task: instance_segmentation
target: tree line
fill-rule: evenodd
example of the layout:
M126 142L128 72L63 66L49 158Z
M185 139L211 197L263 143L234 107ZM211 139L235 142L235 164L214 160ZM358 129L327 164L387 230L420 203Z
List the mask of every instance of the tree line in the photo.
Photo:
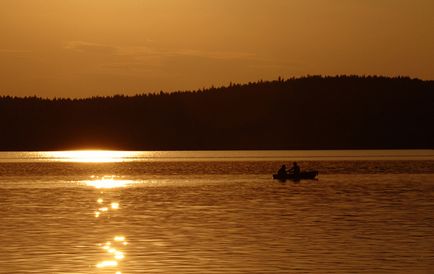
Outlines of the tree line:
M120 95L79 99L63 98L16 97L6 96L0 97L0 150L48 150L98 148L134 150L201 150L234 149L371 149L434 148L433 124L434 110L434 81L426 81L404 77L393 78L374 76L338 76L334 77L308 76L307 77L261 81L244 84L233 84L223 87L206 88L194 91L163 92L130 96Z

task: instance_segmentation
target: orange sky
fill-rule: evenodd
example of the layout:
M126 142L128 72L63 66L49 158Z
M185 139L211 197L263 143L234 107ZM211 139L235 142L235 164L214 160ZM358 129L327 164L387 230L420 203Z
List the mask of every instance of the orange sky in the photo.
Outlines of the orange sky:
M0 0L0 95L36 95L44 97L84 97L96 95L132 94L150 91L195 89L203 87L225 85L231 82L243 82L311 74L359 74L404 75L434 80L434 0L428 0Z

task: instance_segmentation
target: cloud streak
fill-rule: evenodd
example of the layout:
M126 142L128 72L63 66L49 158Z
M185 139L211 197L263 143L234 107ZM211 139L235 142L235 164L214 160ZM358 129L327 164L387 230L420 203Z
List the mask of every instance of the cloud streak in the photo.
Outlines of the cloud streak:
M4 49L0 48L0 53L7 54L23 53L28 53L33 52L29 50L25 50L11 49Z
M118 50L118 48L110 45L101 44L89 42L81 41L70 41L65 43L64 48L66 50L82 53L106 54L116 54Z
M223 60L254 60L259 58L254 53L246 52L216 51L208 51L193 49L176 49L172 50L164 49L159 49L141 46L134 47L120 46L83 41L67 41L64 46L65 50L89 54L104 54L114 56L120 56L129 57L134 59L149 58L153 58L157 57L161 58L180 57L192 57L212 59Z

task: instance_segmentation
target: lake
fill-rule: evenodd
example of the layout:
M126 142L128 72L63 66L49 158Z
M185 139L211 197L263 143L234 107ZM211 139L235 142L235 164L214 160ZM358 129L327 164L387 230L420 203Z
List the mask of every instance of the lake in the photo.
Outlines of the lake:
M144 152L99 151L19 152L0 152L0 273L109 273L116 274L139 273L434 273L434 150L374 150L370 151L212 151ZM289 166L296 160L303 169L315 169L319 171L318 180L278 182L270 176L283 164Z

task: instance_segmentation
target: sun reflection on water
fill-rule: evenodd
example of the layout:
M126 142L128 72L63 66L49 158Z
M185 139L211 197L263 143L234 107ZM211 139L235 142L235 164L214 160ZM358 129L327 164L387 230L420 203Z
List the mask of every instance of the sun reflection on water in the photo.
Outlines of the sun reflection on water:
M125 241L125 237L123 236L115 236L114 239L116 242L121 242Z
M105 176L99 179L98 178L91 180L84 181L85 185L97 188L98 189L104 189L119 188L126 187L135 183L135 181L131 180L124 180L120 179L115 176ZM99 198L97 202L100 204L104 201L102 198ZM112 208L113 206L117 206L112 204Z
M114 267L118 266L118 262L116 260L112 260L110 261L104 261L100 262L95 266L98 268Z
M114 209L114 210L119 209L119 203L115 202L112 202L111 204L111 208Z
M100 260L94 266L102 271L108 271L117 274L122 274L122 261L126 258L125 249L128 243L124 234L118 232L111 238L102 243L96 244L102 251ZM121 212L121 208L119 199L114 197L109 193L116 193L111 191L100 191L101 196L96 199L96 204L95 218L99 218L101 216L108 216L101 221L100 225L106 224L110 219L110 215L117 211ZM109 179L106 178L90 181L93 184L86 184L99 188L109 188L113 187L113 181L120 181L111 176ZM106 184L107 180L111 183ZM99 182L99 184L95 184L95 182ZM114 185L119 186L119 183Z
M107 268L118 267L120 263L125 257L124 251L120 248L126 245L125 236L121 235L118 235L114 237L114 242L109 241L104 244L98 244L105 252L107 256L111 257L110 258L106 258L106 260L101 261L96 264L97 269L98 268Z

